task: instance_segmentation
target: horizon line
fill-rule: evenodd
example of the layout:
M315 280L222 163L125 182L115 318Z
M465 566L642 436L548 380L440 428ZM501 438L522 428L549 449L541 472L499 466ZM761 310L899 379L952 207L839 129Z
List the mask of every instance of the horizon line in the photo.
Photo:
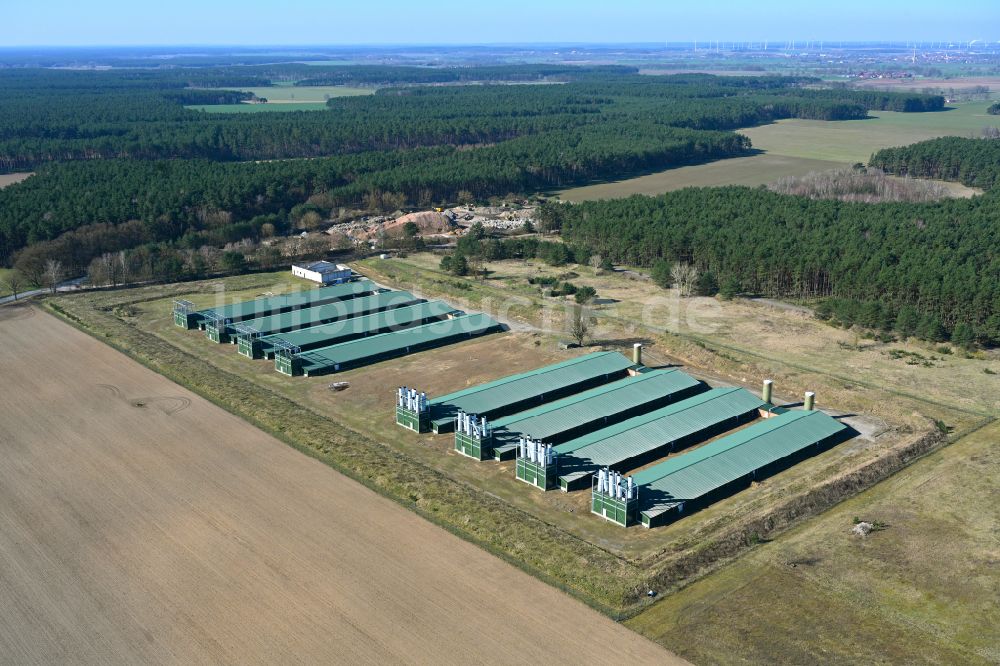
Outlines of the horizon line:
M707 49L709 44L752 45L784 45L795 43L794 48L836 48L859 45L920 46L947 45L952 46L993 45L1000 46L1000 40L968 39L927 39L911 40L889 39L870 39L862 40L779 38L727 39L696 39L664 41L563 41L541 42L365 42L332 44L328 43L164 43L94 44L52 44L0 45L0 51L42 49L187 48L303 49L308 48L331 49L364 48L415 48L438 47L461 48L512 47L592 47L597 46L644 47L685 47L705 44Z

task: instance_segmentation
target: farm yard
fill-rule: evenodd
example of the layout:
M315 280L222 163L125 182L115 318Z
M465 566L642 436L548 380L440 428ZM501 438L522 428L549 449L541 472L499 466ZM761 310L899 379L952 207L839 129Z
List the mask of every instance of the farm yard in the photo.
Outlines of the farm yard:
M498 663L557 659L578 650L581 630L595 642L587 652L605 660L623 658L642 663L681 663L652 643L312 459L40 310L20 306L0 308L4 377L0 393L8 417L0 421L0 565L4 602L0 608L0 652L15 662L55 662L70 656L76 662L246 662L266 653L272 661L321 661L332 655L355 662L411 660L415 653L439 663Z
M267 361L251 361L230 345L210 344L198 331L184 331L174 324L170 304L179 297L190 298L196 307L218 306L223 293L227 302L286 292L302 284L284 273L255 275L216 281L60 298L58 310L100 336L111 334L130 353L248 419L462 535L613 614L631 614L646 606L635 593L650 584L664 591L704 575L733 554L802 520L802 506L823 507L860 481L854 475L861 472L866 486L900 464L900 460L936 444L934 418L958 435L984 421L978 396L989 394L990 375L969 372L983 361L942 357L939 370L904 365L882 349L860 346L849 352L840 344L848 334L797 313L742 302L721 304L711 299L690 299L691 321L716 321L712 333L629 328L622 321L640 321L650 295L648 285L622 272L598 274L588 267L573 266L578 284L595 284L600 291L594 349L631 350L632 341L643 341L645 362L653 367L680 363L684 372L715 386L744 386L759 393L761 377L774 377L776 402L792 405L804 390L816 390L821 409L859 414L845 420L857 431L857 437L665 527L624 529L591 515L589 492L534 492L515 478L515 460L477 463L456 452L454 434L418 435L393 424L396 386L416 387L431 397L578 356L581 352L556 348L564 324L524 277L560 270L529 262L497 262L488 281L442 279L433 254L416 254L406 259L368 260L354 266L361 273L424 298L442 298L465 310L493 312L512 326L510 332L447 346L336 374L345 390L330 391L328 378L284 377ZM908 383L919 386L931 372L941 381L940 402L929 402L905 391ZM729 344L745 339L753 326L759 329L754 350ZM846 354L858 375L853 379L836 374ZM887 377L901 383L899 394L880 387ZM387 455L395 469L388 477L378 461ZM719 545L709 551L696 547L707 539ZM982 392L968 391L969 382L983 382ZM789 347L787 331L794 331L797 344Z
M557 337L533 331L517 331L505 334L502 342L491 336L447 346L355 370L339 372L334 379L348 383L350 388L342 392L330 392L327 378L295 378L294 382L274 372L273 363L249 363L230 345L206 345L200 334L179 330L170 317L170 299L147 301L137 305L136 323L173 345L208 360L211 364L245 378L252 379L359 432L378 433L378 438L415 460L461 482L483 488L516 507L581 538L627 557L648 557L669 547L678 549L705 528L704 519L718 528L732 520L734 512L745 517L769 497L831 473L832 468L842 464L838 458L821 457L797 467L781 478L792 486L762 485L687 520L649 534L632 531L622 535L615 526L594 519L588 511L589 493L533 495L515 480L513 461L475 465L454 451L454 435L419 436L393 425L395 388L400 385L416 387L432 396L492 380L504 375L580 356L576 350L555 350ZM665 363L658 346L652 344L653 359ZM891 437L881 437L879 447L900 443ZM870 453L865 446L857 446L854 455ZM414 292L430 297L423 284ZM227 293L227 297L239 298L239 294Z

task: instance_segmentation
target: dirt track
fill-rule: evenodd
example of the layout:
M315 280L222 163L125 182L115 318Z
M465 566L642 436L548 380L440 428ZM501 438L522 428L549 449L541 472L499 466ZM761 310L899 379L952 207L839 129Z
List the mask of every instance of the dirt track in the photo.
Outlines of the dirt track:
M0 307L0 569L0 654L3 662L28 663L317 663L509 663L592 660L672 664L672 655L551 588L419 518L48 315Z

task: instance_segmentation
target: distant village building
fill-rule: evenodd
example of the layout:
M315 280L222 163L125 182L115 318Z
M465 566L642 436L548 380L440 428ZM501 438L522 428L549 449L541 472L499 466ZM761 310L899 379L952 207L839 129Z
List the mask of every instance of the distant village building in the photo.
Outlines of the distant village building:
M324 285L337 284L349 281L352 277L352 272L350 268L346 266L325 261L320 261L307 264L292 264L292 275Z

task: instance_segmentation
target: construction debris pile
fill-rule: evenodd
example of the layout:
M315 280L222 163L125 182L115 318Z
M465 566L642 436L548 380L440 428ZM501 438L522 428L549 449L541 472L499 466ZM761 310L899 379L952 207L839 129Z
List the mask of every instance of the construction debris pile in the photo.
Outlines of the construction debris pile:
M462 235L472 226L477 223L488 229L500 231L517 231L533 221L535 210L533 206L503 204L498 206L459 206L452 208L406 213L399 211L389 216L366 216L332 225L325 232L331 235L345 235L356 244L373 243L382 237L401 235L406 224L413 223L417 228L417 235L424 237L441 237L445 239Z

